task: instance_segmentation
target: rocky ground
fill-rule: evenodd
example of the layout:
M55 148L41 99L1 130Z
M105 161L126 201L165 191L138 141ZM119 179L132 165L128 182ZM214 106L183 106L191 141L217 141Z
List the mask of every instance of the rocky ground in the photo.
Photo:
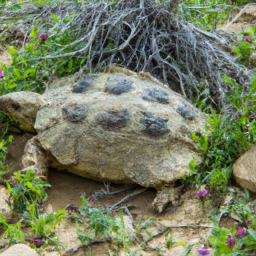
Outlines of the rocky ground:
M171 203L162 214L156 214L153 210L152 203L156 195L156 190L152 189L148 189L144 192L132 198L125 204L128 208L131 215L124 215L125 227L129 234L133 237L135 230L133 223L138 223L141 221L149 221L150 217L156 217L155 223L150 225L147 230L154 236L150 237L144 229L141 233L141 240L134 243L134 250L138 248L141 255L182 255L185 249L182 245L176 244L168 249L166 246L166 234L171 231L174 241L181 241L188 245L194 245L192 251L192 255L198 255L196 250L201 247L210 231L213 224L209 217L212 209L212 205L206 203L206 208L204 213L201 204L195 195L195 189L185 188L180 195L180 199L172 205ZM79 177L66 172L61 172L51 169L49 173L49 182L52 187L47 190L48 198L44 205L45 213L49 213L66 207L71 204L74 207L68 207L68 213L72 213L75 206L80 207L80 195L86 192L86 196L96 195L100 191L107 190L103 183ZM90 255L88 247L82 245L78 237L75 223L68 219L64 219L56 231L57 237L59 241L66 245L65 249L61 250L62 255L71 256ZM7 175L9 175L20 167L22 154L26 142L32 135L26 134L16 134L12 143L9 147L8 155L6 160L10 167L11 172ZM107 196L99 199L93 202L93 207L109 207L132 193L141 189L141 187L137 187L113 196ZM105 256L109 255L108 249L116 250L116 245L107 242L100 242L90 245L91 255L98 255ZM11 222L17 221L18 216L12 213L6 203L7 194L5 186L1 186L0 209ZM223 215L220 226L229 227L237 225L237 221L230 217ZM17 255L13 247L5 251L7 247L6 241L1 241L0 246L3 256L12 255ZM229 200L228 196L216 198L212 195L209 197L214 205L220 204L224 206ZM154 248L160 247L165 250L160 253L140 249L139 244L143 242ZM56 256L61 254L49 247L40 254L48 256ZM124 188L124 186L111 184L109 188L110 191L118 191ZM28 252L21 255L38 255L28 247ZM116 219L120 219L119 212L119 208L114 213ZM83 230L89 232L85 224ZM126 255L121 251L119 255ZM24 247L21 251L25 252ZM26 243L30 245L31 241Z

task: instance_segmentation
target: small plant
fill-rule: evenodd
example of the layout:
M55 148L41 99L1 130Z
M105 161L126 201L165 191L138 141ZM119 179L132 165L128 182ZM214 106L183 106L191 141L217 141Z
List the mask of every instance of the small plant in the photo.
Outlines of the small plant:
M7 189L10 195L8 200L7 201L7 202L11 209L15 211L22 212L27 209L28 204L35 202L43 201L47 199L47 193L45 192L45 188L52 186L48 184L47 184L41 179L35 176L35 172L32 170L28 170L25 174L21 174L21 171L18 172L14 174L19 183L16 186L12 187L11 186L8 181L7 183L6 181L7 187Z
M12 58L12 63L8 66L0 65L1 70L4 74L5 79L0 81L0 95L6 94L11 92L24 90L35 91L42 93L47 86L47 84L54 74L58 76L63 76L78 71L84 60L74 57L68 57L48 59L43 58L46 56L53 55L57 52L64 54L71 52L78 46L73 47L71 43L76 40L77 34L72 32L76 28L70 27L71 31L61 32L61 26L57 25L61 22L66 23L75 15L73 14L69 17L65 17L62 21L55 15L53 14L46 19L48 19L42 31L41 23L35 21L29 35L25 37L24 46L21 50L14 46L9 46L8 51ZM53 33L44 33L43 30L49 30ZM83 46L83 41L78 45ZM0 38L3 37L5 33L3 33Z
M83 218L86 217L88 218L88 228L92 231L93 235L93 237L101 238L108 237L110 236L112 232L116 232L121 229L121 224L112 218L112 214L108 209L94 208L89 207L88 203L86 200L84 195L82 195L81 198L81 202L82 206L80 210L80 212ZM78 223L77 224L77 231L80 239L83 244L86 244L93 239L87 234L83 232L79 229ZM78 222L78 221L82 221L82 217L80 219L73 215L71 215L68 217L74 219Z
M250 62L252 53L256 50L255 45L249 42L249 37L248 36L243 38L243 42L242 40L238 45L234 45L233 47L233 51L236 55L236 59L239 60L237 61L244 65L248 65Z
M195 195L196 195L196 197L200 200L202 207L204 213L205 211L205 200L209 195L209 191L205 190L198 190Z
M197 187L199 187L206 182L209 184L211 191L217 191L218 192L225 191L232 171L232 165L237 158L256 142L256 125L253 116L256 109L255 99L256 89L256 74L249 88L245 88L229 77L224 76L224 81L230 85L233 89L233 91L226 94L227 107L219 114L213 109L211 109L211 114L207 118L209 125L205 129L209 131L209 135L197 135L192 132L192 137L201 150L204 156L203 168L199 172L195 167L195 161L190 162L191 176L189 177L184 177L184 179L196 183Z
M65 214L65 209L58 210L56 213L50 213L46 215L41 215L36 202L35 200L32 204L28 204L27 207L27 211L24 211L23 216L25 220L37 237L43 237L47 238L55 236L54 235L54 229L59 225Z
M166 235L165 237L166 243L167 248L169 248L176 243L173 241L173 239L172 234L170 230Z
M19 222L15 224L8 224L8 223L1 212L0 217L0 238L1 240L4 236L5 237L9 239L9 244L22 243L26 244L25 243L25 237L22 231L21 230L21 223Z
M79 238L82 244L88 245L92 240L97 239L109 238L114 243L121 247L125 249L125 254L130 253L130 245L135 241L130 238L125 228L124 218L122 209L119 213L121 220L120 222L113 219L112 214L108 209L96 208L91 208L86 200L84 195L81 195L81 201L82 207L80 208L80 212L83 218L78 217L70 214L69 218L76 220L76 227ZM88 219L87 225L89 229L92 233L92 235L87 234L80 229L78 222L82 222L85 217ZM109 255L116 255L113 251L109 250Z
M179 6L183 9L185 16L185 18L189 21L194 23L206 29L212 28L216 28L217 25L220 25L224 23L229 18L231 11L234 7L233 8L230 4L230 0L211 0L213 1L205 0L207 1L199 0L185 0L181 1ZM167 0L166 0L165 2L172 2Z
M0 180L2 176L3 175L8 172L8 169L4 168L4 164L7 153L7 146L12 142L13 136L8 136L7 139L4 139L5 136L8 130L8 124L7 122L7 126L5 130L1 136L0 137ZM0 112L0 119L1 121L1 116L3 115L1 111Z
M125 251L125 256L129 251L130 246L134 241L134 240L130 238L125 228L125 225L123 216L123 212L122 209L119 213L121 220L121 227L117 230L116 235L114 239L114 243L119 244L123 247Z
M22 231L21 230L21 223L19 222L15 224L9 224L7 229L6 231L6 235L8 239L9 237L9 243L12 244L21 243L25 244L25 237Z
M221 209L222 212L231 213L237 216L241 221L238 227L233 227L229 229L222 227L223 228L218 227L218 223L215 216L215 211L213 211L211 218L213 222L214 226L209 237L206 240L206 244L197 252L201 255L209 255L212 251L214 256L227 255L231 256L240 255L254 255L249 253L256 249L256 221L252 213L248 204L249 202L249 195L248 191L245 192L245 196L241 199L237 199L237 194L236 190L233 194L233 201L230 206Z

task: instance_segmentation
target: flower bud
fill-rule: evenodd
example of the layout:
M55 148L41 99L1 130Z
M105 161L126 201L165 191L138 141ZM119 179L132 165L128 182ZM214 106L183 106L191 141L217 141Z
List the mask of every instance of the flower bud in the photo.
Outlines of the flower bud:
M230 235L228 235L228 245L226 245L230 248L233 248L235 245L236 241L235 237L233 237Z
M200 198L198 199L203 199L207 196L209 195L209 191L205 190L198 190L196 193L196 197Z
M39 37L39 38L42 42L46 41L49 37L46 33L42 33Z
M0 78L4 78L4 73L0 67Z
M245 235L246 231L245 228L243 228L239 226L237 229L237 235L241 237Z
M201 255L209 255L211 251L210 250L208 247L209 246L204 245L204 246L197 250L197 252Z

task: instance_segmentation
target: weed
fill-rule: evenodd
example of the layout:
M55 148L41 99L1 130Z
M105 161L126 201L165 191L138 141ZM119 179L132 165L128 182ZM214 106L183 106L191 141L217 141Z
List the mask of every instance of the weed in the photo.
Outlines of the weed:
M12 142L12 138L14 137L10 136L6 139L8 140L5 140L3 139L4 135L5 134L3 134L0 139L0 180L2 176L3 175L8 172L8 169L4 168L4 163L7 153L7 146Z
M245 65L249 64L249 63L251 59L251 55L255 50L256 49L254 44L251 43L246 41L241 41L237 47L237 45L233 45L233 51L236 55L237 60L242 64Z
M183 9L185 16L186 19L200 26L205 29L214 28L218 25L222 24L229 18L230 14L230 12L233 8L230 4L229 6L230 0L211 0L213 1L205 0L207 1L201 0L185 0L180 2L180 7Z
M21 51L12 46L9 46L8 50L12 58L12 64L9 66L0 65L0 67L4 72L6 79L0 82L0 95L9 93L15 91L27 90L41 92L47 87L47 83L52 79L53 73L58 76L63 76L78 71L81 65L85 61L74 57L66 57L54 59L43 59L44 56L53 54L60 50L64 54L73 51L74 49L70 42L76 41L76 33L72 32L74 28L60 34L61 28L58 24L61 22L66 23L72 18L74 14L72 14L63 20L59 20L57 16L53 15L43 29L51 31L51 34L40 33L41 24L36 21L35 22L29 38L27 38L25 46ZM50 25L53 19L56 25ZM83 45L82 41L79 46ZM41 35L47 35L44 37Z
M213 251L214 255L218 256L221 255L253 255L249 253L256 249L256 222L250 209L249 204L249 195L248 191L245 192L245 196L240 200L236 191L234 191L233 196L233 201L230 206L221 209L222 212L231 213L237 216L241 221L238 227L233 227L229 229L222 227L223 228L218 227L218 223L216 220L216 213L217 212L213 211L211 216L214 226L209 237L206 240L206 244L203 248L198 250L198 252L207 250L208 251Z
M116 232L121 229L121 224L118 222L112 219L112 214L108 209L94 208L89 207L88 203L86 200L84 195L82 195L81 198L81 202L82 206L80 210L80 212L83 218L87 216L88 220L88 228L92 231L93 235L93 237L99 238L103 238L108 237L110 236L112 232ZM77 232L82 243L85 244L89 244L87 243L94 239L87 234L87 233L81 231L78 225L78 221L82 222L82 218L78 218L74 215L70 215L69 218L75 219L77 222Z
M25 237L22 231L21 230L21 223L19 222L15 224L8 224L8 223L1 212L0 219L0 231L2 228L2 232L0 234L0 238L1 240L4 236L5 237L9 239L9 244L24 243L25 245Z
M166 235L165 237L166 243L167 248L169 248L176 243L173 241L173 239L172 234L170 230Z
M46 215L42 215L39 210L37 206L37 202L35 200L32 204L28 204L27 207L27 211L23 211L23 217L27 223L31 228L31 229L35 234L36 236L41 237L49 238L50 237L54 237L54 229L59 225L65 214L65 209L58 210L56 213L53 212Z
M134 241L134 240L130 238L125 228L125 225L123 216L123 212L122 209L119 213L121 220L120 227L121 228L117 230L116 235L114 239L114 243L121 245L125 250L125 255L129 252L129 248L130 246Z
M35 172L32 170L28 170L25 174L21 174L21 171L18 172L14 174L19 183L14 187L12 188L8 181L7 183L6 181L7 187L7 189L10 195L8 200L7 201L8 204L11 209L18 212L22 212L27 209L28 204L30 204L34 202L38 202L43 201L47 199L47 193L45 192L45 188L50 187L50 185L45 183L44 181L39 178L35 176Z
M23 243L25 244L25 237L22 231L21 230L21 223L19 222L15 224L12 224L8 225L8 227L6 231L7 235L7 238L9 238L9 242L10 244Z
M190 177L186 176L184 179L191 182L195 182L199 189L204 182L207 182L212 190L221 191L225 191L232 171L232 165L237 158L256 142L256 127L254 118L253 118L256 107L255 101L256 85L256 74L249 88L245 88L229 77L224 76L224 81L230 85L233 89L233 91L226 94L227 107L219 114L213 109L211 109L211 114L207 118L209 124L206 128L210 135L202 135L198 136L192 133L192 137L201 150L204 156L202 171L200 173L195 167L195 161L190 162L191 175Z

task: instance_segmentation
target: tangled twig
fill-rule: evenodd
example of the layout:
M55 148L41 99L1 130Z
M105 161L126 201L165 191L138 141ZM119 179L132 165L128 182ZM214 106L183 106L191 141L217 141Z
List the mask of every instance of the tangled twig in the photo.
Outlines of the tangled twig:
M42 11L42 5L37 8L22 11L26 13L34 12L36 17L42 16L45 22L49 22L51 13L55 14L59 20L48 32L52 36L58 36L64 33L77 34L75 40L57 50L54 54L41 57L36 59L57 59L67 57L73 57L85 59L82 70L91 72L95 70L106 71L107 67L112 64L119 65L137 72L145 71L150 73L174 90L180 92L186 97L197 96L205 90L207 86L203 81L207 81L210 90L209 97L217 103L220 98L223 105L224 93L232 89L222 79L223 74L230 76L243 85L249 83L252 78L252 73L236 62L232 55L224 51L223 47L231 49L231 45L225 37L215 32L204 31L195 25L186 21L182 12L177 15L170 7L161 5L157 0L121 0L117 1L105 0L97 0L77 6L73 1L69 4L60 2L53 6L47 7ZM12 17L12 11L4 12L0 21ZM73 16L68 22L64 20L69 16ZM71 51L65 52L68 46ZM36 18L31 18L32 24Z

